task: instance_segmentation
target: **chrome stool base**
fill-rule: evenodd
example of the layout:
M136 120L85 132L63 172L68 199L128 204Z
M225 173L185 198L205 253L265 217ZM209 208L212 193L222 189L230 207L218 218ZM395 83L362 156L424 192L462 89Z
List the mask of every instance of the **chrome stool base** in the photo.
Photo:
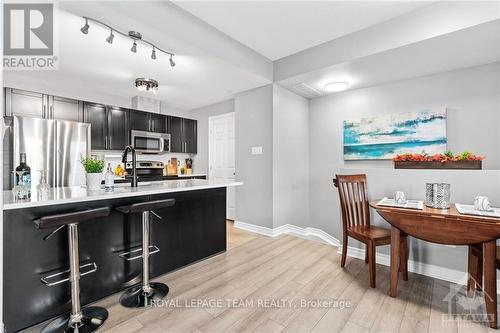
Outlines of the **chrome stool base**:
M73 327L69 326L70 313L55 319L42 329L41 333L59 333L63 332L68 333L89 333L93 332L97 330L103 325L105 321L108 317L108 311L101 307L86 307L81 310L82 316L81 323L78 324L78 327Z
M120 298L120 304L125 307L130 308L143 308L151 306L153 301L158 301L166 297L169 291L169 287L165 284L156 282L151 282L149 285L151 289L149 293L144 293L142 285L129 288L124 292Z

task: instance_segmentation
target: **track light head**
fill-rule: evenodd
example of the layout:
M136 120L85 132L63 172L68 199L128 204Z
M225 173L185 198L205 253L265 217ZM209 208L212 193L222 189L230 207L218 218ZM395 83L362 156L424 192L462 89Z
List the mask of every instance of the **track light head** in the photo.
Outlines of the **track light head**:
M85 25L80 29L83 34L88 34L89 27L88 20L89 19L85 18Z
M113 31L112 29L110 33L110 34L106 39L107 42L111 44L113 43L114 36Z
M173 60L173 55L170 55L170 60L169 60L171 67L174 67L176 65L174 61Z
M154 47L151 54L151 59L155 60L156 58L156 51Z
M137 44L135 40L134 39L133 47L132 45L131 51L134 53L138 52L137 51Z

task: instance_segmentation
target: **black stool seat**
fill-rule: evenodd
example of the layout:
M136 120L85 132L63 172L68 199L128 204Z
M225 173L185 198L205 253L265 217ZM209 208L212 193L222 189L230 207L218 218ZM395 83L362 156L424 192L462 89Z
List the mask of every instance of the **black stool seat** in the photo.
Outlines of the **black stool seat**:
M153 210L171 207L175 205L175 199L164 199L162 200L157 200L145 202L135 203L131 205L122 206L116 207L116 211L117 210L125 214L132 213L140 213Z
M131 205L115 207L115 209L125 214L134 213L142 213L142 285L132 287L126 290L122 295L119 302L124 306L130 308L143 308L152 305L154 301L158 301L167 296L169 289L166 284L158 282L150 282L149 279L150 233L150 217L152 213L161 220L163 218L152 211L158 209L168 208L175 205L175 199L164 199L135 203Z
M44 229L58 227L64 225L75 223L79 223L97 218L102 217L108 216L110 212L110 207L103 207L101 208L91 209L68 213L46 216L40 218L33 221L38 229Z
M71 312L53 320L41 330L42 333L90 333L99 329L104 323L108 317L108 311L101 307L88 307L82 308L80 302L80 277L87 274L81 274L80 269L86 265L80 267L79 258L79 238L78 231L79 223L110 215L110 207L104 207L100 208L90 209L55 215L44 216L33 221L38 229L58 228L42 239L47 240L54 234L66 226L68 230L69 270L68 269L71 294ZM55 285L47 283L43 278L40 280L49 286ZM97 266L94 262L94 270L89 273L97 271ZM62 274L59 273L51 276L53 277ZM56 283L65 282L62 280Z

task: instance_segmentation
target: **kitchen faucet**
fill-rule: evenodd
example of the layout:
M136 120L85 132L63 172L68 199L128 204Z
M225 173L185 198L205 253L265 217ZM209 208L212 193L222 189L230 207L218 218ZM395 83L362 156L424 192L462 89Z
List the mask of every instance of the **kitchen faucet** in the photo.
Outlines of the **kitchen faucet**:
M138 185L138 179L136 167L136 152L134 147L130 145L126 146L123 152L122 158L122 162L126 165L129 151L132 155L132 176L126 176L128 177L132 177L131 180L131 187L137 187Z

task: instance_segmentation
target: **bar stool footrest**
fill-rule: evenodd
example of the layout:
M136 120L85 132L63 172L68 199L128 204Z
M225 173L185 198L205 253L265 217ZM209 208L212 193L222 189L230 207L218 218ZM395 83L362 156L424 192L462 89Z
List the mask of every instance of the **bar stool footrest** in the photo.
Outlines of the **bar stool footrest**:
M40 278L41 282L50 287L69 281L70 275L70 270L66 270L61 272L56 273ZM97 266L95 262L90 263L86 264L80 266L80 277L96 272L97 270ZM61 279L62 276L66 276L65 277Z
M136 260L142 258L142 247L139 247L134 249L120 254L119 257L123 258L124 260L131 261ZM159 252L160 250L157 246L153 245L149 245L149 255L155 254Z

